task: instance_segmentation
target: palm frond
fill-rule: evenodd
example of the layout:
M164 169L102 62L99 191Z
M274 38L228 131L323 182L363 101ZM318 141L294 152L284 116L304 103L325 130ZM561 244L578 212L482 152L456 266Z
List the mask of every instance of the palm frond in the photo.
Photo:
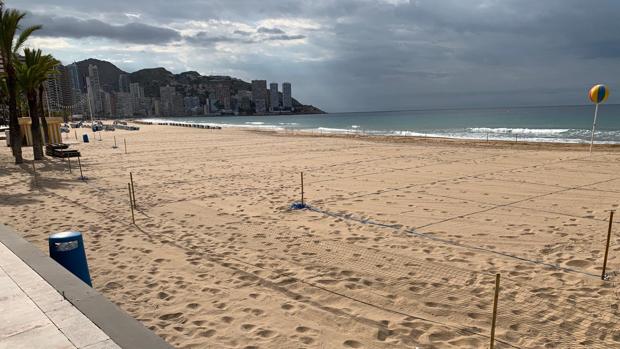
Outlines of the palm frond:
M17 52L23 45L34 31L41 29L43 27L40 25L36 25L23 29L14 45L13 50L13 52Z

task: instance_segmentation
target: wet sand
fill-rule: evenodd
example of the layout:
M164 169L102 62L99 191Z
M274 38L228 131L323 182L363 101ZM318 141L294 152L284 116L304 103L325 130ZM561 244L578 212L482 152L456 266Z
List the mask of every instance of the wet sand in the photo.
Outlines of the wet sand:
M617 147L597 146L592 157L582 145L475 142L414 138L298 135L230 129L217 130L141 125L141 131L102 132L102 139L71 146L82 151L82 166L88 181L80 182L75 160L69 174L67 161L49 158L37 165L36 181L29 161L20 167L12 164L9 148L0 149L0 222L18 229L30 241L46 251L48 234L71 229L83 231L94 287L169 342L180 348L475 348L488 347L496 272L501 274L496 348L605 348L620 347L619 300L620 232L612 236L608 267L610 281L600 280L610 209L620 205L620 153ZM134 176L137 204L136 225L131 224L127 187L130 171ZM289 205L300 198L300 174L304 171L305 197L311 209L291 211ZM32 159L31 148L23 149L27 159ZM114 135L120 148L112 149ZM122 147L126 137L128 153ZM68 140L76 143L72 132Z

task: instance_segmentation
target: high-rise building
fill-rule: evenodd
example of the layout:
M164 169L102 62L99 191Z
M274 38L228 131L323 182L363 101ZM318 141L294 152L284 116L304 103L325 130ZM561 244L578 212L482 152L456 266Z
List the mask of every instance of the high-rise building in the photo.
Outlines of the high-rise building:
M88 92L91 99L91 107L92 113L94 117L101 116L103 113L103 101L101 91L101 86L99 77L98 68L96 65L89 65L88 68L89 75L88 76L89 83L87 83L87 88L90 88L91 91Z
M67 68L70 79L70 84L72 89L82 90L82 85L78 67L76 63L73 63L67 66Z
M176 94L175 88L171 86L161 86L160 89L160 112L162 116L172 116L174 109L174 97Z
M226 81L222 81L218 83L215 88L215 98L220 109L227 110L231 110L231 97L230 80Z
M255 106L255 111L258 113L265 113L267 109L268 96L267 95L266 80L252 80L252 100Z
M173 104L172 115L175 116L179 116L184 115L184 113L183 96L179 94L175 93L173 96Z
M44 83L45 99L44 103L45 107L48 111L55 112L62 110L63 102L63 96L61 76L59 72L61 65L59 64L54 67L56 71L53 73L48 74L47 79Z
M133 83L129 84L129 90L130 94L136 98L140 98L145 97L144 94L144 88L138 83Z
M129 92L117 92L116 95L116 109L115 114L121 117L130 117L134 115L133 106L133 99Z
M66 67L71 94L72 107L71 114L82 114L87 113L88 109L87 101L82 89L83 85L82 81L77 64L73 63Z
M292 103L292 98L291 83L285 81L282 85L282 109L285 110L293 110Z
M270 111L275 111L280 110L279 95L278 88L278 84L276 83L270 83L270 87L269 91L270 97Z
M119 77L119 92L126 93L130 92L130 87L129 76L126 74L120 74Z

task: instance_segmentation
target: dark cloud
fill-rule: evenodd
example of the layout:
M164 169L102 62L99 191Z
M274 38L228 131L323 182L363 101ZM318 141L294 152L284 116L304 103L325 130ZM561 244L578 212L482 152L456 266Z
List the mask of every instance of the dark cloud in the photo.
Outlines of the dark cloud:
M41 30L36 32L36 36L61 37L77 38L96 37L117 40L117 41L142 44L163 44L182 39L180 33L173 29L134 22L121 25L114 25L106 23L96 19L92 19L84 20L73 17L52 17L37 15L28 15L26 19L27 24L40 24L44 26Z
M248 31L239 30L235 30L233 33L238 35L247 36L252 35L252 32Z
M241 48L235 55L235 60L223 59L219 61L189 60L188 70L215 69L238 72L246 78L263 78L276 81L291 80L294 85L294 93L302 100L317 104L329 110L428 107L452 105L483 106L506 104L574 104L583 102L583 89L595 82L607 82L612 88L620 85L620 0L600 0L595 3L579 0L467 0L422 0L400 1L372 0L324 0L300 1L262 0L258 8L254 0L180 0L176 1L162 0L7 0L7 6L39 13L61 13L86 19L95 17L99 20L81 20L71 17L51 19L47 16L33 17L31 23L43 23L45 35L78 38L87 36L109 38L126 42L190 45L192 50L206 46L212 51L217 43L238 44ZM168 26L181 29L186 22L211 20L232 23L229 28L207 31L184 37ZM157 54L128 52L135 63L155 60ZM263 53L268 45L278 43L278 55ZM131 20L125 13L139 14L142 24L122 22ZM168 62L181 60L171 56L164 56ZM610 102L619 102L618 95L612 94ZM246 50L243 45L262 44ZM303 26L303 21L310 21L313 25Z
M275 35L268 37L263 40L268 41L282 41L297 40L306 38L306 36L301 34L295 35L288 35L285 34L281 35Z
M281 29L277 28L273 28L259 27L257 30L258 33L275 34L285 34L285 32Z
M251 38L247 38L245 34L241 34L243 37L234 36L230 35L213 35L206 31L202 31L190 36L186 36L185 39L188 43L198 45L211 45L222 42L227 43L249 44L256 42ZM237 31L235 31L235 34L239 34Z

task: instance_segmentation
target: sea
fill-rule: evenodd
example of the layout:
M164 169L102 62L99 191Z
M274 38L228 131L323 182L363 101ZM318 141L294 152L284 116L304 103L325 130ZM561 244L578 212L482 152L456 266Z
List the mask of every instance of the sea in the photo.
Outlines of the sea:
M536 142L589 143L595 107L591 105L576 106L514 107L471 109L446 109L334 113L311 115L228 116L205 116L160 118L156 119L150 118L143 121L166 122L183 122L225 127L237 127L253 129L286 131L291 130L303 132L329 134L359 134L389 136L417 136L480 140L518 140ZM615 144L620 142L620 104L600 104L595 135L595 143Z

